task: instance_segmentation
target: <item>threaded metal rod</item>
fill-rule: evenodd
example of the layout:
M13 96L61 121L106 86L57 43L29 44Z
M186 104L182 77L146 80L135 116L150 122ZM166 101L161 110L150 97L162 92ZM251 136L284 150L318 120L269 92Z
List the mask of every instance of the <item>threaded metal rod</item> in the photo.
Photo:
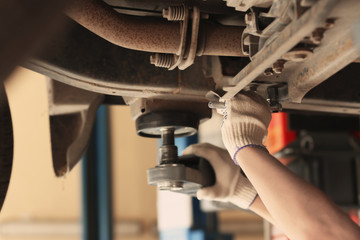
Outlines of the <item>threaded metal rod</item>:
M167 9L163 9L163 17L168 19L170 21L181 21L185 19L185 7L183 6L171 6Z
M169 68L173 66L175 62L175 58L174 55L170 54L161 54L157 53L154 55L150 56L150 63L156 66L156 67Z
M175 129L173 128L165 128L167 129L162 129L161 132L162 145L174 145L174 137L175 139L174 135Z
M174 136L175 129L173 128L163 128L165 129L161 129L161 134L162 144L160 148L159 149L159 158L158 163L161 164L170 163L176 161L178 156L177 155L177 148L175 144L175 134Z

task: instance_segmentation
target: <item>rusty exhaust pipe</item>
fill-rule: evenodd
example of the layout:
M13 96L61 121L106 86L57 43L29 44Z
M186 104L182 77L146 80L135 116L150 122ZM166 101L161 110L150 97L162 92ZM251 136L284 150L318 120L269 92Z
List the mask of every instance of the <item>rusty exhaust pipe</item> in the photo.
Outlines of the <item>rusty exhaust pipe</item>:
M110 42L116 45L126 48L140 51L175 54L179 53L180 37L180 23L176 22L169 22L163 19L138 17L121 14L115 11L104 2L97 0L74 0L72 5L67 10L67 15L84 27ZM244 28L240 27L224 26L216 24L202 23L200 26L197 55L241 56L244 56L241 50L241 36Z

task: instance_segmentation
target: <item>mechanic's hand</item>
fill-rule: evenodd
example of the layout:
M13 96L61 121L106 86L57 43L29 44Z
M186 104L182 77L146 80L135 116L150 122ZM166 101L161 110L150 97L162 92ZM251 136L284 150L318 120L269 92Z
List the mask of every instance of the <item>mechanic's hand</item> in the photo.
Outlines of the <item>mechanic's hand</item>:
M226 101L226 108L224 112L224 117L221 129L224 144L235 163L235 156L237 152L240 149L245 146L258 146L263 147L262 143L267 133L267 129L271 119L270 107L265 99L253 92L244 92L238 94L231 99Z
M198 190L197 195L198 199L214 200L224 202L230 202L242 208L246 209L250 206L257 196L257 192L247 178L242 175L240 167L236 166L226 150L207 143L206 143L191 145L183 151L183 155L193 154L208 160L212 166L215 172L216 180L215 185Z

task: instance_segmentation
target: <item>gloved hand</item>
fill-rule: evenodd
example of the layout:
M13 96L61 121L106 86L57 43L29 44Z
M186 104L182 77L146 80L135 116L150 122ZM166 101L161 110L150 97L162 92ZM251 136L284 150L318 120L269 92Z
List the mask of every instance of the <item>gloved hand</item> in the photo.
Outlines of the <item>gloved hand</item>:
M267 133L267 129L271 119L270 107L265 99L253 92L244 92L238 94L231 99L226 101L226 108L224 112L224 117L221 129L223 142L230 155L236 164L235 157L238 150L245 146L256 146L263 147L263 141Z
M212 166L215 172L216 180L215 185L198 190L197 195L198 199L214 200L224 202L230 202L244 209L248 209L255 199L258 194L248 179L242 175L240 167L234 165L231 158L226 150L207 143L206 143L191 145L183 151L183 155L193 154L208 160Z

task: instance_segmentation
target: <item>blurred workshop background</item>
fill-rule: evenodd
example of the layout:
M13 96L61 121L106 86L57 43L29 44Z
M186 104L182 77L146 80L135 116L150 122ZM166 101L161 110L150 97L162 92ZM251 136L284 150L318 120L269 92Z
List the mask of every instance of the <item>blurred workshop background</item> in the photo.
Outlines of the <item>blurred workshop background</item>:
M43 240L47 239L58 240L77 240L84 239L84 227L82 167L82 163L78 164L66 177L60 178L55 177L52 164L51 154L46 77L26 69L20 68L8 79L6 86L14 123L15 153L11 180L7 196L0 217L0 240ZM110 126L110 154L112 202L111 211L113 222L113 239L120 240L148 240L159 239L157 200L157 188L147 185L146 170L156 165L157 139L142 138L136 135L135 124L131 118L129 106L108 106ZM264 239L264 227L262 219L250 213L237 210L217 212L217 228L220 232L233 234L233 240L257 240ZM168 215L169 222L181 221L177 215ZM181 207L175 204L174 208ZM187 202L192 201L189 197Z

